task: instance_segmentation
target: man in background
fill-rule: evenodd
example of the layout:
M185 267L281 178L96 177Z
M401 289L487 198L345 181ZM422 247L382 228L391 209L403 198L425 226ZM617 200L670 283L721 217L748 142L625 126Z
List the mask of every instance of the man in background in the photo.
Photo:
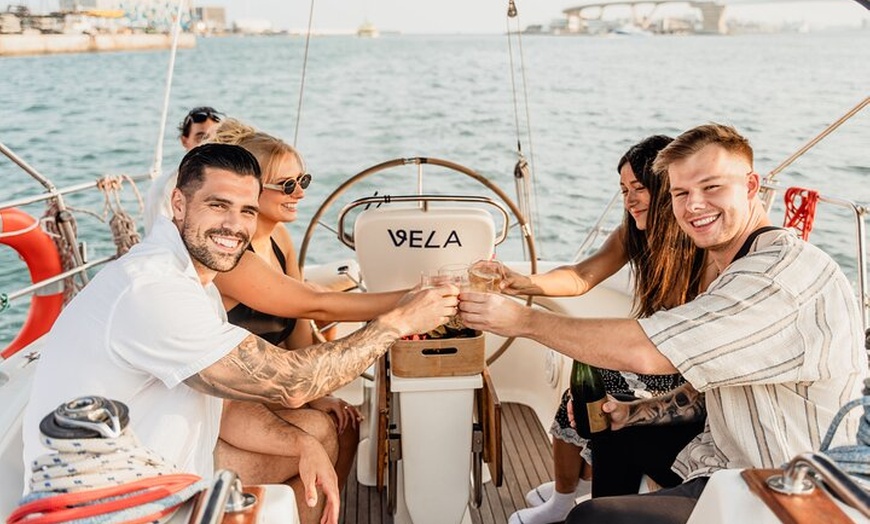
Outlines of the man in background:
M180 142L185 151L189 151L203 142L225 117L223 113L209 106L199 106L190 110L178 126ZM150 232L157 216L172 217L170 206L170 196L175 185L177 172L173 170L159 174L153 178L145 199L144 220L144 229L146 233Z
M226 117L223 113L209 106L200 106L190 110L178 127L180 133L179 138L184 149L188 151L202 143L208 137L211 130L219 124Z

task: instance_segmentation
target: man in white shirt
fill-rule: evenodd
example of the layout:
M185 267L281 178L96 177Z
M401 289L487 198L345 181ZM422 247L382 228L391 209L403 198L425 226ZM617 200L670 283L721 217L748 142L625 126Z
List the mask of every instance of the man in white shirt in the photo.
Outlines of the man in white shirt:
M281 404L296 408L353 380L401 336L426 331L444 323L456 310L456 287L448 287L412 293L402 304L346 338L290 352L273 346L245 330L228 323L212 278L219 272L234 268L255 230L261 185L257 159L240 146L207 144L191 150L180 163L178 184L172 195L173 223L160 217L151 234L122 257L106 266L63 311L49 334L35 375L32 396L25 413L24 426L25 465L47 450L40 444L38 427L41 419L61 404L84 395L102 396L123 402L130 408L130 427L143 444L183 471L209 477L213 472L212 452L218 436L222 398ZM337 523L339 500L334 470L321 445L302 432L292 435L297 441L299 468L310 506L317 502L317 487L322 488L326 499L326 522Z
M677 458L673 469L687 481L680 486L648 494L594 499L576 507L565 521L570 524L592 522L686 522L710 474L724 468L774 468L802 452L818 449L828 426L840 406L859 395L868 370L860 312L854 292L837 264L825 253L782 229L772 227L758 195L760 178L753 168L753 152L747 140L730 127L710 123L685 132L658 154L655 169L668 172L673 209L679 225L704 250L720 274L706 292L684 305L639 320L571 318L525 307L498 295L462 293L460 307L466 326L505 335L531 338L573 358L599 367L648 374L681 373L697 391L706 392L707 427ZM621 423L673 423L693 407L694 391L679 390L656 401L619 408L613 419ZM860 413L853 411L832 444L846 444L854 438Z

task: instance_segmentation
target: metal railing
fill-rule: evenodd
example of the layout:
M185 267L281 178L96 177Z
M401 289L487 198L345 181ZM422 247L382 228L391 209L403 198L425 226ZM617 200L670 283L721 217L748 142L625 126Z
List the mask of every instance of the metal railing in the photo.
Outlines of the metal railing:
M235 472L228 470L219 470L209 488L199 495L187 524L220 524L226 514L238 514L252 509L254 505L260 502L255 495L243 491L242 483ZM288 520L292 522L293 518L288 515Z
M600 235L608 234L610 229L603 227L604 220L611 212L615 205L621 199L621 192L617 191L608 203L593 226L589 230L587 235L574 255L572 262L576 263L586 257L589 250L594 246L596 241Z
M815 484L809 477L813 474L818 478L836 495L848 505L856 509L864 516L870 518L870 494L866 491L847 474L830 458L820 453L806 453L799 455L790 461L781 475L776 475L768 478L766 482L769 488L779 493L796 496L811 494L816 488Z
M45 188L46 192L1 202L0 209L19 207L41 202L55 201L59 215L72 213L65 202L64 196L81 192L98 190L98 180L58 188L46 177L31 166L0 141L0 154L4 155ZM77 247L71 250L74 267L63 273L6 294L5 298L10 301L31 294L72 276L78 277L83 285L88 282L87 271L90 269L113 260L115 256L108 256L89 262L79 243L77 234L69 220L58 220L58 231L67 245ZM144 174L130 177L131 182L147 181L151 179L150 175Z
M830 197L819 195L819 201L850 210L855 220L855 234L857 269L857 279L858 295L863 314L862 316L863 326L866 331L870 322L870 299L867 292L867 255L865 245L865 219L868 209L867 205L860 205L844 199Z

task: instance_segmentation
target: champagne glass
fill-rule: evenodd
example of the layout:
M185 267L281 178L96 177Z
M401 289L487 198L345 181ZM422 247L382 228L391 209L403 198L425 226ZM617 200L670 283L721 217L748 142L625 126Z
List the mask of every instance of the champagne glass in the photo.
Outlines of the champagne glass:
M501 263L496 261L480 260L471 265L468 270L468 280L470 288L475 291L482 292L499 292L501 282L504 277L504 269Z
M442 278L444 283L449 283L461 287L468 284L469 273L469 265L465 264L448 264L439 268L437 274Z
M454 285L461 289L469 287L469 266L466 264L449 264L439 268L438 273L439 277L443 279L442 283L449 283ZM465 328L464 324L461 321L458 314L451 317L445 326L451 330L459 331Z
M439 270L427 270L421 272L421 289L429 289L444 285L450 282L446 276L441 274Z

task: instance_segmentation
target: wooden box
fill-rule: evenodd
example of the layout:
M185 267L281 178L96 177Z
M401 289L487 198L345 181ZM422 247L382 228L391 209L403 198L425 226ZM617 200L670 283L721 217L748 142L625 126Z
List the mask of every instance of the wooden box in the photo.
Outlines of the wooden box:
M390 363L391 373L397 376L409 378L459 376L475 375L482 372L485 365L485 341L483 332L477 332L477 336L471 337L418 340L398 340L390 350Z

